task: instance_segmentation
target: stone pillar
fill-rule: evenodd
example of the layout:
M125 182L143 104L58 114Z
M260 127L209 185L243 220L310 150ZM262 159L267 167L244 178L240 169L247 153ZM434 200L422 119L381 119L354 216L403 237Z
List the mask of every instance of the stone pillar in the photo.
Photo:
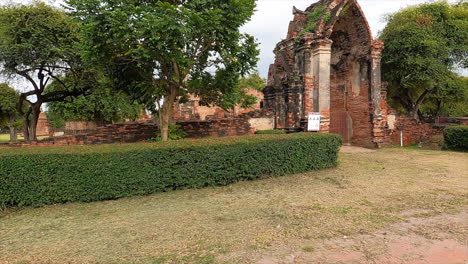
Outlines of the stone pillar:
M323 39L316 42L313 48L312 53L312 64L313 74L315 78L314 102L313 104L315 113L320 111L322 120L321 123L321 133L329 133L330 115L330 77L331 67L330 63L331 59L331 47L333 42L328 39Z
M381 99L381 90L382 86L381 73L381 60L384 43L379 40L373 40L371 44L371 68L372 66L371 73L371 95L373 107L373 114L374 118L381 119L382 117L382 110L380 105Z
M371 44L370 56L371 62L371 88L372 110L373 137L373 141L374 145L378 148L386 143L388 136L386 132L387 122L387 114L386 93L385 88L384 90L381 78L381 61L382 53L384 46L384 42L377 40L373 40Z
M314 111L314 88L315 81L313 67L313 57L309 46L303 54L304 67L303 72L303 84L304 88L303 93L303 117L301 118L307 119L309 113Z

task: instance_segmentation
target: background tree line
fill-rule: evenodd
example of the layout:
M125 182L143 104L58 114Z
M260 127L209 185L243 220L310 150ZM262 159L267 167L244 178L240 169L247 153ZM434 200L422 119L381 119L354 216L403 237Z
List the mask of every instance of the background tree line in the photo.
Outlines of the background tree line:
M389 16L387 25L380 35L380 39L385 42L385 49L383 53L382 64L383 79L389 83L388 91L390 105L399 112L418 119L434 119L440 115L451 116L468 116L468 78L457 74L457 70L468 68L468 2L464 1L451 5L444 1L440 1L407 8Z
M175 1L97 1L93 0L77 1L66 1L65 10L60 10L39 2L28 5L8 5L0 8L0 60L3 75L10 78L24 78L31 86L18 94L15 119L21 116L25 138L30 141L36 139L36 127L42 105L47 104L52 121L57 126L70 119L95 120L110 122L127 118L135 118L145 108L154 111L159 118L163 139L167 139L168 127L175 100L185 100L189 93L201 97L207 105L218 105L228 110L238 104L250 105L256 101L240 87L241 76L246 76L255 68L259 54L254 37L239 32L239 28L247 22L254 13L255 0L237 0L221 1L213 0Z

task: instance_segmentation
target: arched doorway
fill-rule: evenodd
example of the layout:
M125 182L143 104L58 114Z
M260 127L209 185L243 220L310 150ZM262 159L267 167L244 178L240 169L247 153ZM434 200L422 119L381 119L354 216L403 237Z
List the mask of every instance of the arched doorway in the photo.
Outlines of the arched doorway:
M372 37L364 17L359 8L351 1L348 5L344 7L333 27L330 38L333 42L331 50L330 68L330 132L341 134L346 144L368 145L372 145L372 125L370 115L370 74L371 64L369 56L370 45Z

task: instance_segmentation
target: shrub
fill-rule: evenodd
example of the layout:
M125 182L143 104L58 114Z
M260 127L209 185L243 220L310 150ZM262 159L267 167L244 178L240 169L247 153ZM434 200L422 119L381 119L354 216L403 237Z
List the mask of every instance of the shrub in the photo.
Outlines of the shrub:
M463 151L468 151L468 126L451 126L444 129L444 149Z
M168 130L169 128L168 140L178 140L186 138L188 134L184 131L182 130L180 125L170 124L169 123ZM156 138L153 138L148 141L152 142L155 142L162 141L161 131L158 131L156 135Z
M29 154L22 152L0 156L0 207L27 206L38 206L47 204L79 201L86 202L103 200L189 188L199 188L207 186L226 185L243 180L251 180L263 177L290 174L333 167L337 166L337 155L342 141L340 136L329 134L300 134L267 136L241 137L175 141L155 144L140 144L138 148L128 144L129 151L125 151L126 146L115 145L116 151L110 151L108 145L91 148L85 145L84 150L77 147L63 148L59 151L52 152L46 148L42 154Z
M285 134L287 133L283 130L258 130L260 131L256 131L256 134L262 135L271 134Z

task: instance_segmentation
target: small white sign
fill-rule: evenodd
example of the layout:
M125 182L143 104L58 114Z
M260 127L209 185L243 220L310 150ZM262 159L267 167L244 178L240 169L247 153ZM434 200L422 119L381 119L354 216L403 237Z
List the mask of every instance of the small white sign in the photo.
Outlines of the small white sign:
M311 132L316 132L320 131L320 125L321 117L320 113L309 113L308 118L308 131Z

